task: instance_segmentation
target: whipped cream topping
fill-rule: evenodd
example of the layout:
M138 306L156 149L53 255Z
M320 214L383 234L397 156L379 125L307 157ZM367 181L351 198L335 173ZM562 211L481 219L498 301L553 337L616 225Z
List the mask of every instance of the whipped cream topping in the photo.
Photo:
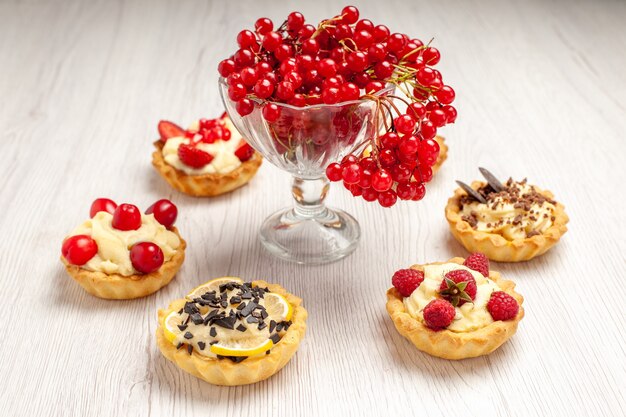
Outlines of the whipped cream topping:
M219 291L210 291L192 299L188 296L189 300L178 313L179 319L175 321L176 326L170 329L176 336L172 343L179 347L186 344L190 353L194 350L199 354L207 357L216 358L210 347L213 343L226 340L232 342L244 344L247 340L256 343L263 342L271 338L275 345L291 325L291 321L283 321L281 316L266 309L265 295L271 292L268 288L254 287L251 282L244 283L232 282L225 285L221 285ZM227 357L236 362L241 361L247 357ZM265 351L256 356L266 355Z
M225 127L230 130L231 136L229 140L225 141L220 139L212 143L199 143L196 148L209 153L214 157L210 163L200 168L193 168L183 163L178 156L178 148L183 144L191 144L191 139L182 136L169 138L163 147L162 152L165 162L189 175L220 174L224 174L232 171L241 165L241 161L234 153L239 146L242 139L241 135L231 122L230 118L227 117L223 119ZM192 132L198 132L199 128L199 122L197 121L188 128Z
M122 231L112 227L112 214L102 211L73 230L69 236L80 235L87 235L92 237L98 245L98 253L85 264L80 267L90 271L102 272L106 274L118 274L125 276L140 274L134 268L130 259L130 248L135 244L141 242L152 242L158 245L164 254L164 262L168 261L173 257L180 245L180 239L176 234L168 230L156 220L152 214L141 214L142 224L138 230Z
M508 240L522 239L543 233L553 225L556 202L544 196L536 190L534 186L526 184L526 180L517 183L510 178L505 185L505 190L496 193L489 185L476 190L487 199L487 204L481 203L465 195L461 200L461 213L462 219L470 224L474 230L499 234Z
M493 292L501 290L496 283L478 272L456 263L448 263L439 265L425 265L424 270L424 280L416 290L408 297L404 297L404 304L406 309L412 317L424 323L423 310L433 299L439 298L439 289L445 274L453 270L463 269L467 271L474 277L477 287L476 297L473 302L467 302L459 307L455 307L456 314L454 320L446 329L455 332L467 332L477 330L490 324L494 321L486 306Z

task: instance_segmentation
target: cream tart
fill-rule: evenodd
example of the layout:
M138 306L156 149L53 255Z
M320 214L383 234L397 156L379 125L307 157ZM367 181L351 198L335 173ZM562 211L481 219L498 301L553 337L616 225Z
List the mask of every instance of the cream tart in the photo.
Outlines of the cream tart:
M160 140L154 142L156 149L151 157L153 165L160 175L174 188L184 193L198 197L208 197L217 196L234 190L246 184L256 173L262 162L262 157L242 137L233 125L225 112L219 119L199 119L186 130L171 122L163 121L159 123Z
M387 310L398 332L414 344L418 349L431 355L447 359L457 360L485 355L494 351L515 334L519 322L525 314L522 307L523 297L514 291L515 285L512 281L502 279L498 272L489 270L488 259L482 254L476 253L467 258L453 258L446 262L417 265L397 271L392 278L393 287L387 291Z
M143 214L133 204L124 204L118 205L110 199L100 198L93 202L90 212L90 219L74 229L63 241L61 260L70 276L92 295L107 299L129 299L141 297L154 293L172 280L184 261L186 244L174 226L177 215L177 207L168 200L160 200L155 203Z
M569 220L563 205L555 200L551 192L529 184L526 180L516 181L510 179L502 185L487 171L482 169L491 178L489 182L474 181L470 186L463 184L448 201L445 212L452 234L468 251L485 253L492 261L511 262L526 261L544 253L554 246L567 230L566 224Z
M157 344L163 355L186 372L215 385L241 385L253 383L267 379L284 367L295 353L305 333L307 312L301 305L301 299L289 293L280 286L262 281L245 282L237 277L225 277L212 280L196 288L183 298L171 302L168 308L158 311Z

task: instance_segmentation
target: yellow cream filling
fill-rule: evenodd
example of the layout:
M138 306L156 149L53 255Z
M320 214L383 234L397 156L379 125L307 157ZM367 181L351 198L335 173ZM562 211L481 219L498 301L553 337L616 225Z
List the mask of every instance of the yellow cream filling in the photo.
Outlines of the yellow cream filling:
M176 234L168 230L156 220L152 214L142 214L142 223L139 229L127 231L116 230L112 226L112 214L105 212L100 212L73 230L69 236L80 235L87 235L92 237L98 245L98 253L81 268L92 271L102 272L106 274L119 274L125 276L139 274L134 268L130 259L130 248L135 244L141 242L151 242L157 244L163 252L165 262L169 261L176 252L180 245L180 240Z
M403 298L405 307L411 316L423 322L423 309L434 299L439 297L439 288L446 273L453 270L464 269L473 275L477 285L477 293L473 303L467 302L460 307L455 307L456 313L454 320L446 329L458 333L473 331L489 325L493 320L486 307L492 293L500 290L496 283L481 274L466 267L455 263L449 263L440 265L428 265L424 267L424 280L416 290L408 297Z

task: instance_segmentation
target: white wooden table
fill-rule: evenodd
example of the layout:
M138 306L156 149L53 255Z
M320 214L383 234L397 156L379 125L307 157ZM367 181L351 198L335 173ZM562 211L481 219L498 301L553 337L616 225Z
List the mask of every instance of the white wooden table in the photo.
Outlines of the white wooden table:
M158 119L165 118L185 123L201 116L217 116L222 110L216 89L216 64L234 48L236 33L264 14L278 22L296 7L285 2L251 1L140 2L5 1L0 3L0 290L3 306L0 351L0 410L2 415L152 416L415 415L442 416L626 416L625 299L624 157L626 153L626 2L415 2L390 0L358 4L364 16L428 40L432 35L443 56L440 66L446 80L457 89L458 123L445 131L451 154L423 202L386 209L360 202L335 185L329 201L359 218L363 231L361 246L352 256L335 264L305 268L267 257L255 236L264 217L289 202L289 178L267 163L247 188L216 199L193 199L172 190L153 170L149 162ZM423 355L397 333L385 311L385 293L394 270L418 262L444 260L467 252L450 236L442 210L454 187L453 179L473 180L480 165L502 176L525 177L555 192L571 217L570 230L556 248L544 256L524 264L494 264L506 278L516 280L527 314L513 340L488 357L452 362ZM203 281L226 274L278 282L303 298L310 314L307 335L296 356L281 373L257 385L229 388L211 386L184 373L162 357L155 344L156 310ZM67 276L58 260L62 237L87 216L91 200L102 195L145 207L160 197L170 197L181 209L178 224L189 245L187 259L177 278L159 293L140 300L117 302L92 298ZM343 5L321 0L296 6L314 21L336 14Z

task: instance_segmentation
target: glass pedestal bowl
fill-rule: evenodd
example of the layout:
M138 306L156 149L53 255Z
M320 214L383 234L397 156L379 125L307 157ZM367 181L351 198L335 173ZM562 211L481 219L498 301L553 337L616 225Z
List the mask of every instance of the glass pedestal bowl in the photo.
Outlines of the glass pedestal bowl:
M255 102L253 112L243 117L235 109L236 103L228 97L228 86L224 79L219 79L220 93L228 114L234 125L252 147L262 154L266 160L293 176L291 192L294 200L293 206L274 213L265 220L260 231L260 242L270 253L280 258L302 264L319 264L339 260L355 250L361 237L359 223L350 215L344 211L327 207L324 202L329 190L329 184L324 171L330 163L338 161L364 144L376 133L377 106L375 101L365 99L331 105L322 104L300 107L277 103L280 109L280 116L275 122L269 122L262 117L262 104ZM385 94L392 89L386 89L379 94Z

